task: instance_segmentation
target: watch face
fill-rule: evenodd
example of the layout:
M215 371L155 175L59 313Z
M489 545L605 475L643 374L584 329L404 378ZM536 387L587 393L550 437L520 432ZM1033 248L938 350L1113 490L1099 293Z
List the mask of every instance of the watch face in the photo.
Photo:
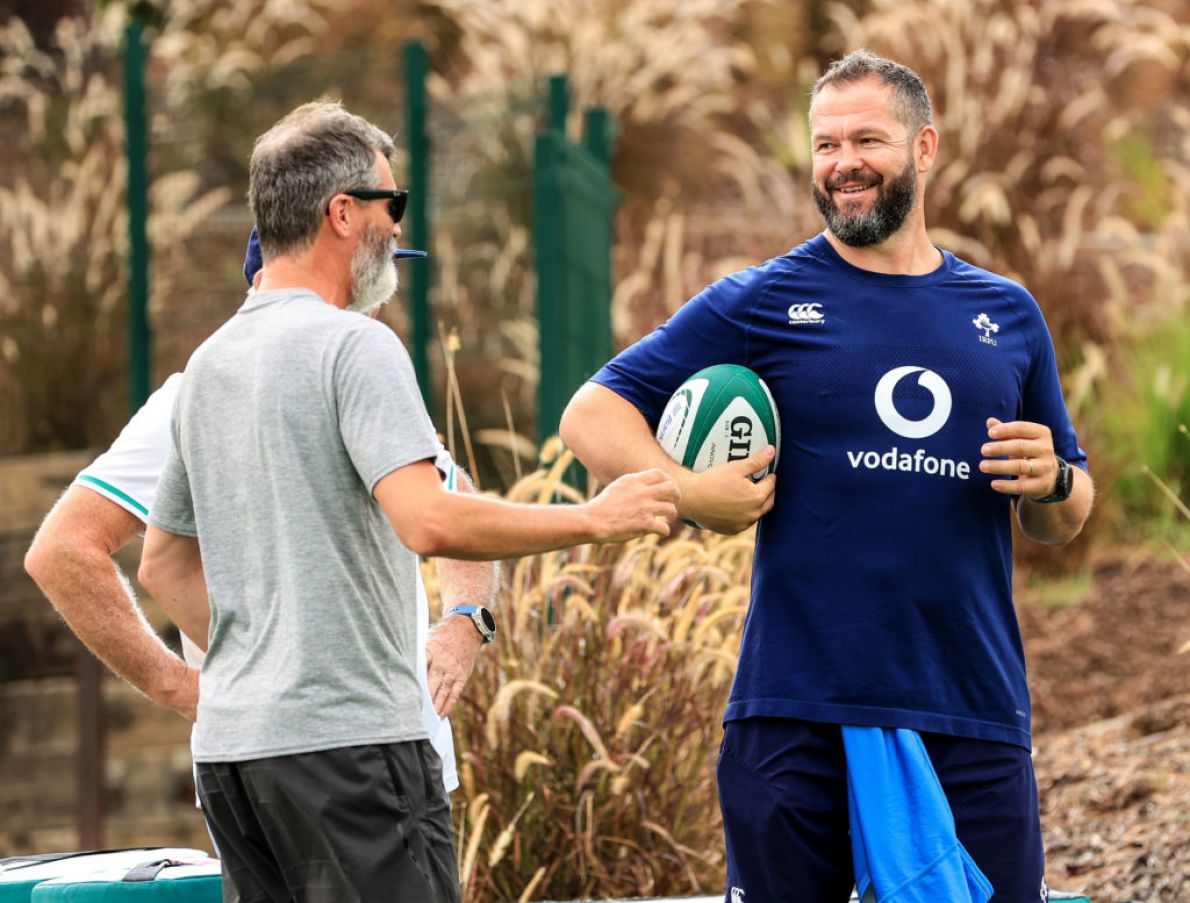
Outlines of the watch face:
M1059 476L1057 488L1057 492L1064 496L1069 496L1071 492L1073 480L1072 466L1062 459L1059 465Z
M490 611L484 607L480 607L477 611L482 620L484 625L488 631L494 633L496 629L496 625L494 617Z

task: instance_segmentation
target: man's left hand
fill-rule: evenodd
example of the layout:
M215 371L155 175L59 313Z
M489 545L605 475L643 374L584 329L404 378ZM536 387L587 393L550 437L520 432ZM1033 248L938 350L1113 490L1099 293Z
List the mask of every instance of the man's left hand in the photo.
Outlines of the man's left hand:
M458 699L472 672L476 658L483 643L481 636L469 618L455 615L445 618L431 629L426 646L429 693L435 709L440 717L445 717Z
M1001 493L1035 499L1043 498L1054 493L1058 474L1058 465L1054 450L1051 430L1045 425L1026 421L1002 422L994 418L987 418L989 440L981 449L984 458L979 469L984 473L1017 477L1014 479L994 479L991 484L992 489Z

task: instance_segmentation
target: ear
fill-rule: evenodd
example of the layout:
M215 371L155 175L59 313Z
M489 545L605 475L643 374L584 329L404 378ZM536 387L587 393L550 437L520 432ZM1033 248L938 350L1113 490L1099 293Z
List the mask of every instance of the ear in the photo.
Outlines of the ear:
M917 134L914 140L914 155L917 171L924 174L932 170L939 146L939 133L933 125L925 125Z
M338 238L346 238L350 237L354 224L353 219L356 213L356 207L349 196L340 194L335 196L330 202L327 220L332 231Z

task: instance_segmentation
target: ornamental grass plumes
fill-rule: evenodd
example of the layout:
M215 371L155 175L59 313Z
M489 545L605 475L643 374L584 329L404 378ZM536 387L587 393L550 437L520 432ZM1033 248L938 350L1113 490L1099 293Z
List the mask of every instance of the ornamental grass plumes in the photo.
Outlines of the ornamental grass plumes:
M82 18L64 18L40 45L19 17L0 23L0 117L8 136L0 195L0 388L0 453L82 447L106 443L127 409L124 391L128 229L123 93L119 61L125 11L114 4ZM314 1L268 0L254 5L191 1L174 4L160 29L152 32L153 67L162 76L150 115L151 144L173 134L191 113L194 91L238 84L249 70L308 51L310 30L320 26ZM232 195L225 186L206 188L197 169L164 154L151 162L149 235L153 257L151 306L155 309L194 268L185 244Z
M508 566L500 603L500 637L484 654L453 719L462 781L455 812L465 900L473 901L679 895L720 890L724 865L714 773L722 714L734 669L748 599L753 542L751 533L728 537L685 529L665 541L652 537L616 546L588 547L526 558ZM528 503L574 493L559 481L572 456L551 442L545 450L547 464L512 487L507 497ZM431 568L425 571L433 608L438 593Z

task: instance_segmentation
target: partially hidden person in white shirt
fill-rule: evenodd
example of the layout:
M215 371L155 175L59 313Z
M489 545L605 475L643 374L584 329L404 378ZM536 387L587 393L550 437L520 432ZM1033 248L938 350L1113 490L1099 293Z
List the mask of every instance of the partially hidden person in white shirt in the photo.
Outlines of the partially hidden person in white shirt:
M107 451L82 470L43 522L25 558L25 568L82 642L109 668L154 701L173 709L193 723L196 716L199 668L205 655L181 632L182 658L161 641L145 618L127 579L111 556L144 530L171 439L169 420L183 374L174 374L143 404ZM443 764L443 782L448 793L459 786L450 721L443 716L455 702L471 672L484 639L468 617L447 617L430 630L426 589L417 574L418 678L422 688L422 710L426 731ZM457 604L493 607L499 572L492 562L435 559L445 612ZM475 487L440 445L435 463L448 487L473 493ZM432 683L437 691L437 709L429 691ZM427 644L433 669L427 672Z

